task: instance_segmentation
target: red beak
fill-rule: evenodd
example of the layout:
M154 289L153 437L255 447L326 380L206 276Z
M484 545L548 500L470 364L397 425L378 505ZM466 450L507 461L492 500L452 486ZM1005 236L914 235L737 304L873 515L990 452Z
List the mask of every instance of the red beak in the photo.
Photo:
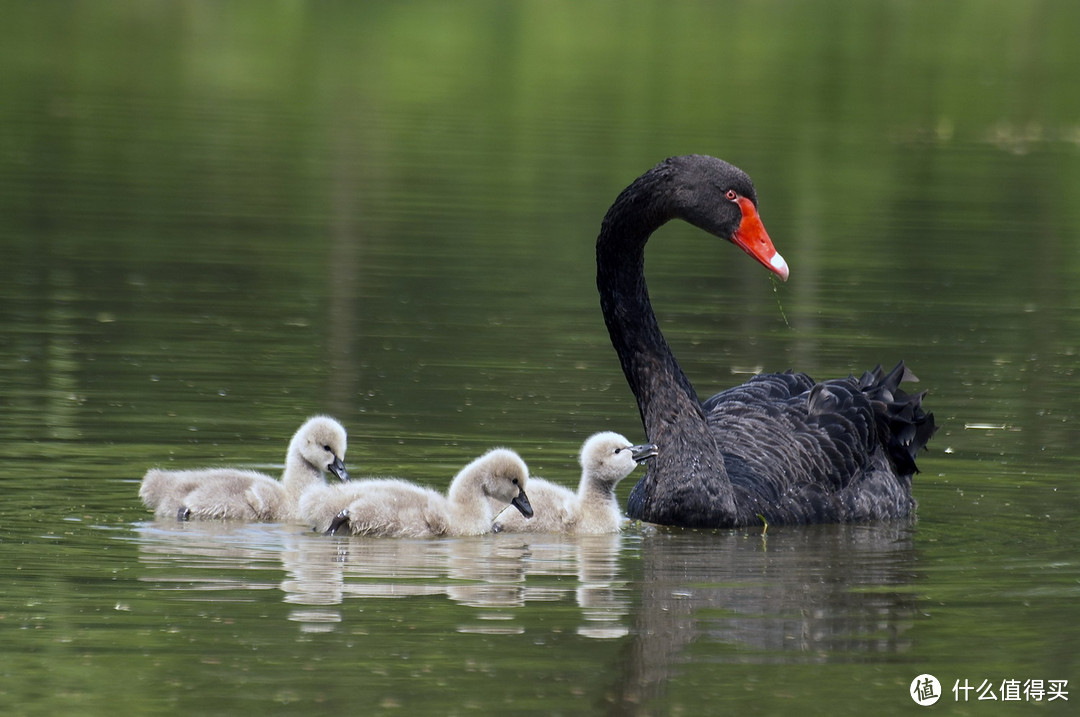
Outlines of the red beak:
M779 276L782 280L786 281L789 275L789 268L783 257L777 252L760 219L755 205L749 198L739 197L735 200L741 208L743 217L738 228L733 236L732 241L752 257Z

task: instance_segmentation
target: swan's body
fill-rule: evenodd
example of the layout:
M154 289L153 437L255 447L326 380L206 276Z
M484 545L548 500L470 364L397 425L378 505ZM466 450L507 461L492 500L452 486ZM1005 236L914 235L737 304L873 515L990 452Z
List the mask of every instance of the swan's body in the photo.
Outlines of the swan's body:
M756 193L749 177L738 168L709 156L672 157L643 175L620 194L605 217L597 243L597 283L608 332L637 403L649 442L659 445L659 454L630 495L627 510L629 517L662 524L695 527L721 527L768 523L840 522L908 515L912 508L911 479L916 470L914 456L935 431L933 416L921 410L922 395L909 396L897 388L902 380L915 378L900 364L886 376L879 368L860 379L850 378L816 383L803 373L767 374L701 402L663 337L650 304L644 276L644 247L653 231L676 217L732 242L785 280L789 267L774 248L758 216Z
M348 478L343 461L347 442L345 429L334 419L324 416L316 416L307 420L292 437L287 451L285 468L280 481L256 471L227 468L216 468L174 471L151 468L144 476L139 491L140 499L159 517L238 520L267 522L292 521L296 519L296 509L301 493L312 485L323 483L326 470L344 482Z
M615 494L616 485L632 472L639 463L655 456L658 450L653 444L632 445L628 439L615 432L601 432L592 436L583 444L579 456L582 472L577 492L535 476L529 479L529 493L535 516L529 520L514 511L506 510L498 516L495 526L496 532L518 532L584 534L598 534L619 532L623 519Z
M358 480L342 485L312 487L301 497L299 509L302 520L321 532L390 537L434 537L450 535L478 535L491 532L493 520L492 503L501 508L512 505L525 516L533 514L525 489L528 478L528 467L516 453L507 449L494 449L470 463L455 476L446 494L402 480L391 478Z

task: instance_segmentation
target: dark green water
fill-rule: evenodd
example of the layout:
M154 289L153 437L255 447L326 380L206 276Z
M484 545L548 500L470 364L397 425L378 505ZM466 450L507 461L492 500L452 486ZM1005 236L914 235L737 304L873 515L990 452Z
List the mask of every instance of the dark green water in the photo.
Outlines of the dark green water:
M6 714L539 714L912 713L911 679L932 672L945 692L933 710L972 714L1066 713L1076 700L1002 701L1006 680L1080 680L1080 505L1077 397L1080 387L1080 5L1062 2L812 2L723 3L30 3L7 6L0 30L0 430L0 709ZM715 153L754 176L766 227L791 266L791 281L776 286L744 255L685 226L666 226L649 246L647 274L666 336L703 396L742 380L748 372L794 367L827 378L905 359L920 377L941 428L920 463L918 516L902 523L718 533L632 529L620 536L583 540L505 536L439 541L322 539L295 527L155 523L136 499L137 481L149 465L279 467L288 438L307 414L331 412L349 427L351 474L394 474L442 487L460 466L493 444L515 447L538 475L573 484L580 441L601 428L643 437L596 303L593 242L606 206L626 184L665 155ZM998 701L956 701L954 684L991 682Z

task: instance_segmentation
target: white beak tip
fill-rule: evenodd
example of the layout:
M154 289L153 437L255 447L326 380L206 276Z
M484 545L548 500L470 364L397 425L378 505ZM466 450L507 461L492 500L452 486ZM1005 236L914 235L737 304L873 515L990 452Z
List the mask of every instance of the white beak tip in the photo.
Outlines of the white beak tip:
M782 280L787 281L789 274L789 268L786 261L779 253L775 253L770 260L769 264L775 272Z

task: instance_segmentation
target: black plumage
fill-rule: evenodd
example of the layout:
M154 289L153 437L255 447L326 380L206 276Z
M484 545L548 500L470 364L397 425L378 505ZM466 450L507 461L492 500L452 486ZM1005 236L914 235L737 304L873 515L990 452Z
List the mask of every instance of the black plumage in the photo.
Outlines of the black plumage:
M738 168L712 157L693 155L667 159L629 185L610 208L597 241L597 283L608 331L638 405L649 442L659 445L659 453L630 495L627 510L630 517L662 524L692 527L728 527L767 523L780 524L857 521L908 515L916 503L910 493L916 455L936 429L932 416L921 408L923 394L909 395L899 388L900 381L916 380L902 362L886 374L880 367L863 375L816 383L804 373L763 374L701 402L664 339L650 304L644 273L644 247L652 232L675 217L734 243L786 280L787 266L774 250L756 214L757 197L750 178Z

